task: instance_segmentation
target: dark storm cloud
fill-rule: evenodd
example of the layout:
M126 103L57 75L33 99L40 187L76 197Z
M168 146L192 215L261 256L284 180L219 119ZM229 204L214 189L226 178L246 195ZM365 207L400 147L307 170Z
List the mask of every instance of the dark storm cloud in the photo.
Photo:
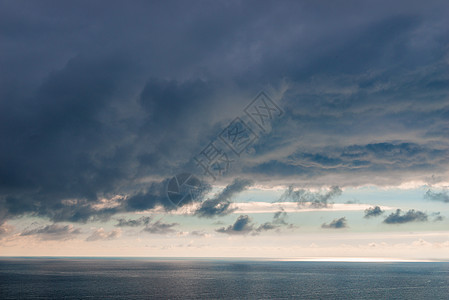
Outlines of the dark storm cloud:
M168 209L174 209L176 208L173 203L172 204L167 196L166 188L168 180L165 180L161 182L151 182L145 190L138 193L129 197L124 204L125 209L130 212L135 211L141 211L151 209L158 205L162 205Z
M76 238L76 236L80 234L81 230L73 227L73 225L52 224L41 227L24 231L19 235L24 236L36 236L43 240L64 240Z
M347 222L345 217L341 217L343 218L335 219L330 223L329 224L323 223L321 226L322 228L335 229L347 228L348 227Z
M365 209L364 214L365 212L364 218L367 218L376 217L384 213L384 212L379 206L376 206Z
M261 137L254 146L255 152L232 166L232 176L283 182L307 181L319 186L329 186L329 175L332 183L340 186L372 183L390 185L413 179L424 179L436 173L446 175L448 168L448 146L443 141L449 130L447 47L449 33L447 16L449 5L445 2L424 3L417 1L362 3L352 0L329 8L312 2L286 2L282 7L273 2L177 1L166 4L139 1L127 6L121 2L106 2L2 1L0 5L0 66L0 180L0 221L28 214L43 216L55 221L82 222L107 219L118 213L150 209L157 206L170 207L159 187L160 180L196 168L190 160L235 117L261 88L266 88L283 107L285 115L273 125L272 133ZM103 198L110 199L118 195L124 197L117 207L100 209ZM77 205L63 204L75 200Z
M312 207L320 208L327 207L329 203L329 201L338 196L341 195L342 191L339 187L335 186L331 187L329 191L324 193L320 193L318 192L314 193L304 189L294 189L291 185L281 196L279 201L287 201L285 200L296 202L300 205L309 205Z
M118 223L114 226L121 227L136 227L140 226L147 225L150 223L151 219L150 217L142 217L138 219L127 219L121 218L117 219Z
M416 211L412 209L406 212L407 213L402 213L401 209L397 209L395 213L391 213L383 222L387 224L400 224L412 222L427 222L428 220L428 215L425 213L420 211Z
M419 172L427 172L448 164L449 150L440 145L435 147L423 146L412 143L378 143L362 145L352 145L340 148L330 146L322 149L318 152L305 151L304 147L285 157L261 163L246 170L250 172L269 175L275 178L283 177L287 178L295 176L304 181L314 177L320 182L320 177L335 176L341 184L353 184L357 185L367 180L373 174L385 174L389 172L398 176L394 177L387 176L376 180L377 184L386 184L399 183L403 180L411 179L415 176L420 176ZM290 197L300 198L300 195L291 194ZM346 173L347 177L339 176Z
M254 183L250 180L236 178L232 183L227 186L218 194L214 198L208 199L201 203L201 206L196 210L195 215L202 217L210 218L216 216L223 216L232 213L235 209L230 208L232 197L241 192L245 190Z
M424 196L424 198L429 200L438 201L442 202L449 203L449 195L446 191L438 192L434 192L429 189Z

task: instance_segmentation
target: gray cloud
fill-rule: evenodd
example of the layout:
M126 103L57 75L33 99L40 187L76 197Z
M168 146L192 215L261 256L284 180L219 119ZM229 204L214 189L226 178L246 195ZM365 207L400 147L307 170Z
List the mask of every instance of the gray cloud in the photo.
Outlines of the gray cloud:
M385 218L383 222L387 224L401 224L411 222L426 222L428 221L428 217L426 213L420 211L416 211L412 209L403 214L401 210L402 209L397 209L395 213L391 213L387 218Z
M242 234L244 235L250 233L254 230L254 224L252 224L252 222L251 218L247 215L240 215L237 219L234 224L227 226L229 227L223 227L215 230L218 231L216 232L229 234L231 235Z
M327 207L329 203L329 201L338 196L341 195L342 191L339 187L335 186L331 187L330 191L323 193L318 193L320 192L315 193L308 191L304 189L294 189L291 185L283 194L280 199L281 202L287 200L296 202L300 205L303 206L309 203L310 206L318 208Z
M335 180L340 185L358 185L373 182L372 175L381 173L383 177L376 180L376 184L383 185L396 184L414 178L426 179L419 174L429 174L430 170L439 170L443 173L447 172L438 166L448 165L449 150L442 145L436 145L428 146L410 143L386 142L371 144L354 144L341 147L329 146L318 149L309 149L304 146L290 154L267 161L261 162L251 167L247 172L265 174L273 179L280 178L287 180L294 179L306 183L313 177L318 185L326 185L327 181L326 177L339 178ZM298 199L302 196L298 194L291 194L287 196ZM364 137L351 137L355 140L362 141Z
M150 223L151 219L150 217L142 217L138 219L125 219L123 218L117 219L118 223L114 226L121 227L135 227L147 225Z
M207 233L203 231L194 231L190 232L190 235L200 237L206 237L207 235Z
M172 233L176 231L172 228L180 224L176 223L164 223L159 220L155 222L147 225L143 230L146 232L153 234L163 234Z
M287 217L287 212L283 211L285 210L281 208L281 210L275 213L274 214L273 219L273 223L275 224L282 225L286 225L288 224L286 220L288 216Z
M322 228L335 229L347 228L348 227L347 222L345 217L341 217L343 218L335 219L330 223L329 224L323 223L321 226Z
M357 4L351 1L329 9L314 3L289 2L281 7L271 2L228 3L224 1L159 4L142 1L131 6L121 3L85 2L75 3L44 1L40 3L6 1L0 3L2 45L0 63L7 72L0 73L0 140L5 141L0 148L0 221L24 215L40 216L56 221L83 222L105 220L118 213L145 210L159 205L171 209L159 186L161 180L185 170L197 170L191 160L228 122L238 115L263 84L285 110L285 115L273 125L272 134L261 136L254 146L255 152L232 166L232 176L264 180L268 184L276 182L312 183L317 186L328 186L330 182L339 186L368 184L393 185L409 180L423 180L437 173L446 178L448 168L447 123L449 116L447 67L448 3L441 1L430 5L416 1L382 2ZM117 208L95 209L103 198L111 198L117 195L125 195L126 199ZM77 199L80 204L68 206L61 201ZM280 86L285 82L289 83L285 93L280 93Z
M42 227L23 231L20 235L23 236L36 236L43 240L66 240L75 238L81 233L81 229L75 228L71 224L67 225L56 224L47 225Z
M256 234L265 231L274 230L278 230L283 227L293 228L296 227L292 224L289 224L286 220L288 216L287 217L287 212L286 212L282 209L279 211L274 213L272 222L266 222L258 226L253 234Z
M384 213L384 212L379 206L376 206L365 209L364 214L365 212L364 218L367 218L376 217Z
M121 231L120 229L116 229L109 232L106 231L102 228L98 228L100 229L95 230L91 235L86 238L86 241L90 242L92 241L96 241L103 240L101 241L108 240L112 240L117 238L120 237L121 233Z
M449 194L445 191L439 192L434 192L429 189L424 196L424 198L429 200L438 201L442 202L449 203Z
M275 213L271 222L266 222L259 225L255 224L252 220L248 215L240 215L237 219L234 224L226 227L222 227L216 230L217 232L229 234L248 234L257 235L262 232L267 231L274 230L278 230L283 227L293 228L295 226L286 222L287 217L287 213L282 210Z
M446 218L443 216L442 216L440 212L435 212L430 215L434 218L433 221L436 222L442 221Z
M195 215L202 217L210 218L216 216L223 216L231 213L236 209L231 209L230 206L232 197L241 192L245 190L254 183L250 180L236 178L232 183L227 186L218 194L214 198L208 199L201 203L201 206L196 210Z

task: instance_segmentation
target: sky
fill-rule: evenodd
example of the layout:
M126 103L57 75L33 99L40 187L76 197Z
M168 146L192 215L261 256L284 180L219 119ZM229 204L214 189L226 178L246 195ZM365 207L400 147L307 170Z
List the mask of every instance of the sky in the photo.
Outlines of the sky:
M289 259L352 259L449 260L449 3L445 1L116 1L1 1L0 13L0 256L127 256L154 257L243 257Z

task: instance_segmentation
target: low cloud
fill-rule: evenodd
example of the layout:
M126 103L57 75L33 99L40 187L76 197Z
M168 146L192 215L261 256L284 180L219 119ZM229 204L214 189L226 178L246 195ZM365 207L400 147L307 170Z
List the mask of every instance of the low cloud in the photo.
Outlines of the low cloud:
M285 212L282 208L281 210L275 213L274 212L273 220L270 222L266 222L262 224L255 229L255 232L258 233L264 231L279 229L283 226L289 226L287 227L292 228L295 226L292 224L290 224L286 221L287 217L287 212Z
M202 237L208 237L211 235L203 231L193 231L189 233L191 236Z
M376 207L371 207L365 210L365 214L364 218L367 218L376 217L384 213L384 211L378 206L374 206Z
M286 222L287 216L287 212L284 211L284 209L281 209L281 210L275 213L273 217L273 222L274 224L283 225L287 225L288 223Z
M432 213L431 215L434 219L432 220L435 222L443 221L444 220L444 216L442 216L440 212L434 212L436 213Z
M231 234L249 234L256 235L262 232L266 231L275 230L279 230L281 227L286 226L292 229L295 225L287 223L287 213L281 210L274 214L272 221L264 223L258 226L252 222L252 219L247 215L240 215L233 225L229 225L228 227L223 227L216 230L217 232Z
M227 186L224 190L215 196L214 198L205 200L197 210L194 214L199 217L211 218L217 216L222 216L227 215L235 211L237 209L231 207L231 200L233 196L245 190L253 184L252 180L242 179L235 179L231 184Z
M146 232L153 234L163 234L172 233L176 231L172 228L180 224L176 223L164 223L159 220L155 222L147 225L143 230Z
M449 195L446 190L438 193L439 192L434 192L429 189L424 196L425 199L434 201L438 201L446 203L449 203Z
M79 234L81 233L81 229L75 228L71 224L67 225L52 224L49 225L25 231L20 234L22 236L36 236L43 240L66 240L75 238Z
M280 198L280 201L290 201L297 202L301 206L308 206L316 208L323 208L328 207L329 201L338 196L342 195L342 190L338 186L334 186L330 188L330 190L324 193L318 192L314 193L309 191L305 189L294 189L291 185L283 194Z
M400 224L412 222L424 222L428 221L428 215L425 213L420 211L416 211L412 209L405 213L402 213L401 209L397 209L395 213L391 213L383 222L387 224Z
M109 232L106 231L102 228L98 228L100 229L95 230L90 236L86 238L86 241L97 241L101 240L103 241L108 240L112 240L117 238L121 236L121 229L116 229Z
M254 229L254 224L252 224L252 222L251 218L247 215L240 215L237 219L234 224L230 225L227 227L223 227L216 230L216 231L220 233L224 233L232 235L239 234L247 234L253 231Z
M150 217L142 217L138 219L128 219L121 218L117 220L119 222L114 226L119 227L135 227L147 225L150 223L151 219Z
M332 222L328 224L324 223L320 226L323 228L334 229L339 229L346 228L348 227L347 222L345 217L341 217L343 218L335 219Z

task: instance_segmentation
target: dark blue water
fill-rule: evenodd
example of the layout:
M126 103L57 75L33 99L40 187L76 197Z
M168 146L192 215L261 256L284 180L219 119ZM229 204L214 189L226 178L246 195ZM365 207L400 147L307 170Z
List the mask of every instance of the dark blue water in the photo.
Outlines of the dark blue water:
M449 263L369 263L317 262L268 262L232 261L195 261L181 260L165 261L114 259L1 259L0 264L0 299L7 299L208 299L383 299L449 299Z

